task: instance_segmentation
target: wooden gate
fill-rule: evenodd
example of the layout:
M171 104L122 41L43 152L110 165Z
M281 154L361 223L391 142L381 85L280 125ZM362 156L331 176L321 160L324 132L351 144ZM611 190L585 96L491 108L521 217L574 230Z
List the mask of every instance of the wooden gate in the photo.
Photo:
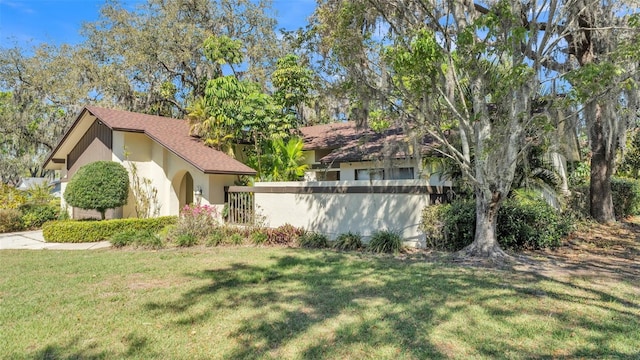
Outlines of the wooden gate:
M225 187L225 195L228 208L227 206L228 211L226 215L226 221L231 224L248 225L254 224L255 220L255 197L253 192L249 191L250 187L236 186Z

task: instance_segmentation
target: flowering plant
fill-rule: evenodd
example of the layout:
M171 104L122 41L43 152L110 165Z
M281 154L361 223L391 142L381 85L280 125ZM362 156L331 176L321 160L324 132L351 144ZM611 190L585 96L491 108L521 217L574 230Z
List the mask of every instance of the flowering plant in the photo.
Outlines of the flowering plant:
M219 214L216 207L209 205L188 204L183 207L178 221L176 230L179 235L186 234L191 235L199 239L203 239L215 228L219 226Z

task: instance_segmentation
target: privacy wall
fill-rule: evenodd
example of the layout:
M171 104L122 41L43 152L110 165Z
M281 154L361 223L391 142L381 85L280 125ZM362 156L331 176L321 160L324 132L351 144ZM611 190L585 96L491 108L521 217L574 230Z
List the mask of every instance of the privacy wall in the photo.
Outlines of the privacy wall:
M351 231L360 233L366 241L375 230L395 230L400 232L408 245L422 247L425 242L424 236L419 229L422 208L432 203L443 201L450 188L445 186L432 186L425 184L425 180L381 180L377 181L299 182L261 182L252 187L244 187L249 191L254 193L255 209L257 215L262 216L268 227L275 227L288 223L308 230L325 234L334 240L338 235Z

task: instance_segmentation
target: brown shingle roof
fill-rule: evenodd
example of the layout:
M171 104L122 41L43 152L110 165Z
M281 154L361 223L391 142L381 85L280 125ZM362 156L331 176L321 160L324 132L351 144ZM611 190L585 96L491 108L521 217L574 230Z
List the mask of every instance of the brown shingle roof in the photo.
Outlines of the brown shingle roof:
M119 110L108 109L94 106L87 106L81 113L76 122L81 119L83 114L86 110L114 131L135 132L143 133L204 173L217 174L229 174L252 175L256 173L253 169L219 151L204 145L201 140L189 135L189 125L187 121L164 117Z
M415 156L414 147L409 143L408 136L398 127L393 127L380 132L358 127L355 122L344 122L304 127L300 129L304 139L304 150L332 149L332 152L320 159L322 163L359 161L366 160L379 160L387 158L400 159ZM421 154L426 154L434 145L430 138L424 138L419 146Z
M361 132L366 131L357 127L355 122L343 122L339 123L334 123L304 127L300 128L304 140L303 150L330 149L336 149L351 141L358 138Z

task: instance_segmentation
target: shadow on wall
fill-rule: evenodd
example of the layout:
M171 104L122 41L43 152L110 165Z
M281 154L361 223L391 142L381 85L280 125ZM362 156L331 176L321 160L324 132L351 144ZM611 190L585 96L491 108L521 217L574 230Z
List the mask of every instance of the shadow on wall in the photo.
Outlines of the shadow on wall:
M424 207L429 205L430 194L426 193L425 187L411 185L407 186L382 184L373 187L367 182L357 182L356 184L342 185L320 185L311 183L287 184L272 184L256 187L256 206L265 217L268 226L275 227L288 223L311 231L325 234L333 239L341 234L349 232L360 233L365 243L373 232L380 230L389 230L399 232L407 243L407 245L424 246L424 235L419 229L421 212Z
M401 233L405 241L418 246L424 246L424 236L418 230L422 208L428 204L428 195L420 194L381 194L366 193L362 194L322 194L296 195L297 201L307 206L306 211L317 215L304 227L309 230L325 234L334 239L342 233L353 232L360 233L366 243L373 232L380 230L391 230Z

